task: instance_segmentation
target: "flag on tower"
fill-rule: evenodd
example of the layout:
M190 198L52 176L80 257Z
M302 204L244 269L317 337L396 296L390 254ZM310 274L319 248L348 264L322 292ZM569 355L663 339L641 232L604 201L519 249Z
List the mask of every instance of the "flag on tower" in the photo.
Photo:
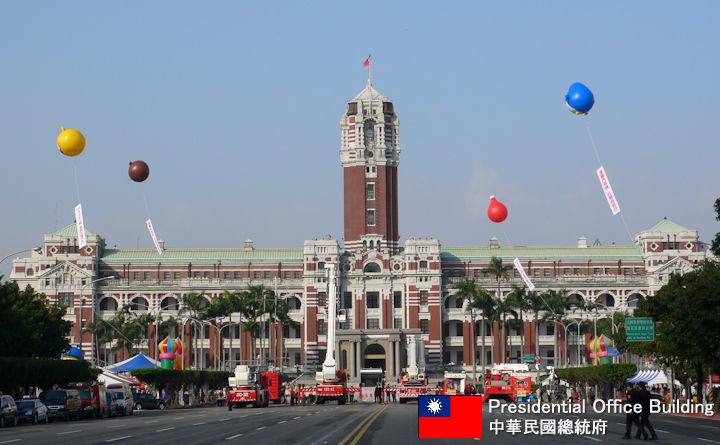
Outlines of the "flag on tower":
M363 62L363 66L366 67L370 66L370 56L368 56L368 58Z

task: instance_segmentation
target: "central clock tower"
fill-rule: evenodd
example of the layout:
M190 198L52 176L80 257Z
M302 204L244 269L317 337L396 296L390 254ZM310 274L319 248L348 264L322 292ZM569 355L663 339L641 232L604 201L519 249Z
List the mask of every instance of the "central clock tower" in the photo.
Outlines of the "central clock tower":
M356 96L347 103L345 112L341 120L341 142L340 155L344 173L344 247L348 250L360 250L375 249L393 254L397 254L399 247L398 216L398 200L397 169L401 152L398 135L399 123L393 103L377 91L368 80L367 86Z

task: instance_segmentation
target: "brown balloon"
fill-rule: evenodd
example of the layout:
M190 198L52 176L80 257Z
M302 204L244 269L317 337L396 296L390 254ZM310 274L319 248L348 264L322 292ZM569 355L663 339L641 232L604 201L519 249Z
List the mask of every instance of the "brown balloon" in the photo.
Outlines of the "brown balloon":
M146 180L149 176L150 172L149 166L143 161L139 160L130 163L128 173L131 179L136 182L142 182Z

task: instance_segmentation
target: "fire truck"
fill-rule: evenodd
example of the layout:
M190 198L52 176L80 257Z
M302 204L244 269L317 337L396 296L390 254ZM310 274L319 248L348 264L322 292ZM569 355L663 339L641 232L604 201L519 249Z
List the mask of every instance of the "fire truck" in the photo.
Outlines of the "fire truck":
M335 278L335 265L324 265L329 274L328 287L328 310L327 333L327 344L326 355L323 365L322 370L316 373L317 384L315 388L317 404L323 404L329 401L337 401L339 405L344 405L348 399L347 378L345 370L338 370L335 358L335 341L337 301Z
M466 382L466 376L465 372L445 372L443 384L442 389L442 395L464 395L465 388Z
M233 407L243 407L247 405L251 405L257 407L267 406L270 400L277 404L280 400L279 373L274 371L257 372L257 367L246 365L236 365L234 377L230 377L228 381L230 389L227 396L227 402L228 410L232 410Z
M504 400L508 402L517 403L515 390L502 374L496 374L489 371L485 376L485 384L483 398L483 404L489 399L497 399Z
M411 400L418 400L419 395L428 395L427 378L423 368L419 368L417 364L418 346L424 356L422 341L418 342L415 335L408 335L407 341L408 343L408 366L404 375L402 376L401 385L397 390L397 396L400 403L405 403Z

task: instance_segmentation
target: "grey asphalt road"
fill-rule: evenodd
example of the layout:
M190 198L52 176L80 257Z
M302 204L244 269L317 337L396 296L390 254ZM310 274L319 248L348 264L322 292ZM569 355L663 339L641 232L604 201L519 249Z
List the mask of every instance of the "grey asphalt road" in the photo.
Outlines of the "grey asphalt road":
M629 443L621 439L624 429L624 417L620 415L600 415L595 414L573 415L515 415L487 412L487 406L483 411L483 439L417 439L417 404L389 405L356 404L341 406L331 405L273 406L259 409L251 408L236 409L230 412L223 408L204 408L158 411L139 411L133 416L109 419L57 422L46 425L25 425L0 429L0 444L12 443L53 445L70 444L125 444L129 443L158 444L310 444L314 445L335 444L346 445L385 444L398 445L417 444L476 443L503 444L510 443L537 444L588 443ZM537 436L502 432L497 435L490 432L489 426L492 421L514 419L553 419L604 418L609 424L605 435ZM661 415L655 415L650 418L660 437L659 444L720 444L720 420Z

